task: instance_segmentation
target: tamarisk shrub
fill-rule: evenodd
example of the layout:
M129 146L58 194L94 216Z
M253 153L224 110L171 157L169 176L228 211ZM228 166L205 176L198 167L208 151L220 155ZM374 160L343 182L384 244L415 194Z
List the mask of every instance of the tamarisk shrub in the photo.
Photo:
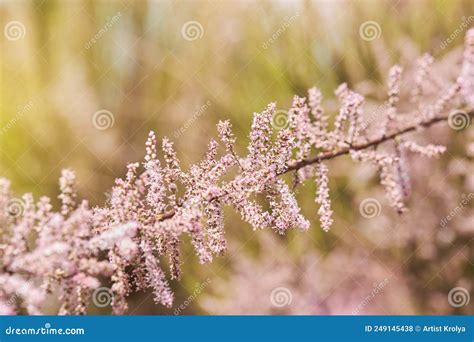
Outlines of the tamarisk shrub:
M329 171L325 161L347 154L355 161L374 164L380 171L380 182L392 207L399 213L406 211L404 200L410 191L404 155L408 152L435 158L446 149L442 146L431 145L423 146L404 138L406 134L452 118L446 114L455 109L464 109L468 119L473 106L472 98L474 79L474 29L467 32L466 45L461 74L452 84L448 82L435 94L426 91L425 83L433 59L426 54L418 63L418 72L412 84L414 105L407 110L398 108L403 72L401 66L391 67L388 79L388 97L381 117L376 120L374 130L364 120L364 97L343 84L335 92L341 107L332 124L323 109L321 92L315 88L310 89L307 98L295 96L287 117L287 127L275 130L272 124L276 109L276 103L270 103L262 113L254 113L247 155L239 155L235 148L236 139L229 121L221 121L216 125L220 142L211 139L205 157L186 171L182 169L172 142L165 137L161 143L161 159L158 154L158 143L154 132L150 132L146 144L146 154L143 163L130 163L125 178L116 180L109 200L104 206L91 208L86 201L79 201L76 194L75 175L72 170L63 170L60 180L60 212L54 211L48 198L42 196L36 204L29 193L19 199L13 198L8 180L0 180L0 220L2 230L0 287L1 313L16 314L21 306L30 314L40 314L48 294L56 293L61 304L58 314L85 314L91 295L104 278L111 280L112 306L114 314L123 314L128 310L126 298L132 292L152 288L155 303L170 307L173 303L173 295L161 263L164 257L169 259L171 279L179 279L181 274L180 244L184 235L188 235L201 263L206 263L226 251L223 212L225 206L230 206L255 229L271 228L281 234L292 228L307 230L311 224L302 214L293 190L280 176L294 171L294 187L309 179L314 179L318 188L316 196L321 226L327 232L333 222L328 182Z

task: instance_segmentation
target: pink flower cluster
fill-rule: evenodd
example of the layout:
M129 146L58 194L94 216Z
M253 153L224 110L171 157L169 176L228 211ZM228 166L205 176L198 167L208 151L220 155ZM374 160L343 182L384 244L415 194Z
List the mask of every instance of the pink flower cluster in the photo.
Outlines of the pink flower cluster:
M0 299L3 313L16 313L20 309L13 297L19 296L24 310L30 314L38 314L50 293L57 294L61 305L59 314L84 314L94 290L99 287L104 278L111 280L112 306L114 314L123 314L128 308L126 298L132 292L152 288L156 303L172 307L173 297L162 262L163 258L169 259L170 279L179 279L181 274L180 246L185 234L189 237L201 263L206 263L225 252L224 207L230 206L255 229L271 228L281 234L292 228L308 229L311 223L302 215L293 187L312 177L317 185L316 199L321 227L327 232L333 222L329 186L329 169L324 161L346 154L358 161L371 163L380 169L381 183L392 206L400 213L405 211L404 199L409 195L409 182L404 156L406 152L414 152L430 157L437 156L445 150L443 146L421 146L413 141L401 139L402 135L447 119L446 110L465 105L472 111L473 57L473 30L469 30L461 77L436 96L426 97L422 82L430 71L431 57L421 58L419 75L415 80L414 101L419 104L415 111L401 113L397 107L400 96L402 68L396 65L389 71L387 108L381 120L383 126L370 134L364 124L364 97L343 84L335 91L341 105L332 130L323 109L321 92L315 88L309 90L308 99L296 96L288 113L286 128L274 129L272 125L277 107L273 102L262 112L254 114L247 155L238 155L230 121L219 122L217 129L220 143L212 139L205 157L186 171L182 169L172 142L165 137L161 143L161 160L155 133L150 132L146 145L146 155L143 163L128 164L125 178L116 180L109 200L104 206L91 208L86 201L79 202L76 193L74 171L64 170L60 179L60 199L62 204L59 212L54 211L48 198L42 196L36 204L28 193L19 200L12 197L8 180L0 179L0 207L7 210L0 211L1 241ZM280 176L295 170L293 186L288 185ZM13 205L21 204L21 213L7 209ZM383 142L385 149L377 149ZM29 290L20 290L27 285Z

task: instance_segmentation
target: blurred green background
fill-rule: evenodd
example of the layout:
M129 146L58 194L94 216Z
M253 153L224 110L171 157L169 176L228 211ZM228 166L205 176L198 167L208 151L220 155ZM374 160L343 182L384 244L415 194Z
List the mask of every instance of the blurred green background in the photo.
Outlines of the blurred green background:
M10 40L3 34L1 40L0 175L10 179L16 193L33 192L34 196L47 195L56 199L60 169L70 167L77 171L80 195L95 205L102 204L115 178L124 176L126 163L143 159L145 141L149 130L155 130L159 138L167 135L174 141L184 167L200 159L210 138L216 136L214 127L218 120L231 118L241 151L245 149L252 113L260 111L271 101L277 101L277 108L288 108L294 94L305 96L306 89L316 84L328 98L342 81L361 90L368 99L383 100L386 72L393 63L409 63L425 51L441 58L462 45L464 33L459 33L445 48L441 44L461 26L474 13L474 2L467 0L403 1L127 1L38 0L34 1L0 1L0 18L3 27L13 20L23 24L22 39ZM308 248L325 253L340 245L345 245L341 226L353 221L358 208L352 202L365 183L347 187L350 175L344 174L349 164L339 164L331 181L334 209L338 218L331 234L323 234L318 226L312 185L298 196L313 225L309 233L301 235L290 234L286 244L297 258ZM178 304L192 292L195 284L217 274L227 276L232 272L231 257L224 257L211 266L200 266L189 252L182 283L174 283ZM258 255L260 244L249 227L230 213L227 217L227 238L242 244L242 252ZM133 313L172 313L154 305L148 295L134 295L131 299ZM369 41L360 38L359 28L366 21L374 21L380 26L380 37ZM113 125L103 130L94 127L94 112L105 110L112 114ZM187 38L185 28L190 21L197 22L197 39ZM183 313L206 313L195 300ZM338 110L333 102L326 101L329 112Z

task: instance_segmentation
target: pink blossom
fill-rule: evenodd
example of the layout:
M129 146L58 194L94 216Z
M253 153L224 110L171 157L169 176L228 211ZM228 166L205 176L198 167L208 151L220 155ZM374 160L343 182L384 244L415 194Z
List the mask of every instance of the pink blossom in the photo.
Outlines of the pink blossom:
M396 65L389 71L387 109L381 120L384 125L375 138L368 135L363 124L365 98L342 83L335 92L341 104L332 131L322 108L322 94L315 88L309 89L308 98L295 96L288 112L288 127L277 129L272 126L277 104L271 103L260 113L254 113L246 154L238 155L235 148L236 140L229 121L219 122L217 129L220 142L211 139L205 157L186 170L182 169L178 155L169 139L164 137L159 152L155 132L150 132L145 145L145 156L142 163L128 163L124 178L116 180L111 190L109 200L102 206L91 208L87 201L79 201L77 197L74 172L67 169L62 172L59 182L60 209L56 210L48 198L42 196L36 204L31 193L14 199L8 180L0 179L0 206L1 242L0 299L18 295L29 314L40 314L48 293L55 293L60 303L59 314L85 314L94 288L105 278L113 293L112 312L120 315L128 310L127 297L134 291L151 289L156 303L169 307L173 305L173 294L167 279L180 279L182 261L180 248L184 240L189 239L200 262L206 263L223 254L227 247L224 225L224 208L231 207L254 229L272 229L281 235L294 228L308 230L311 224L304 216L294 189L306 180L314 179L317 187L316 198L321 229L328 232L334 220L329 187L329 173L325 161L349 154L354 161L372 164L378 170L381 184L391 206L400 214L407 210L405 201L410 192L410 180L405 152L413 152L428 157L436 157L445 151L445 146L431 145L421 146L405 137L412 133L448 119L448 113L463 103L472 104L472 29L466 37L466 47L461 75L454 83L447 83L445 90L435 96L425 96L424 80L431 71L432 57L426 54L419 62L413 95L418 106L407 113L399 113L396 106L401 95L402 68ZM0 309L4 313L18 312L17 301ZM169 260L169 273L164 267L163 258ZM295 172L293 181L282 176ZM18 290L26 284L32 285L28 290ZM12 209L12 203L20 206Z

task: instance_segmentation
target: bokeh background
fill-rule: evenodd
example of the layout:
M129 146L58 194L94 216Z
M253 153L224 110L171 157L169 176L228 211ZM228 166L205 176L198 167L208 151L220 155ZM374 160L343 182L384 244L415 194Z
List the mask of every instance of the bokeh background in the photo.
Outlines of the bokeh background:
M288 108L294 94L303 95L314 84L322 90L329 113L336 113L336 104L331 99L335 87L345 81L373 102L384 100L387 69L394 63L411 64L425 51L441 61L440 70L452 80L459 67L465 30L474 25L474 3L468 0L404 1L140 1L72 0L0 1L1 28L18 21L19 38L9 39L5 30L1 36L0 176L9 178L17 194L25 192L57 198L60 169L70 167L77 171L80 196L95 205L103 204L115 178L124 176L126 164L144 158L144 144L149 130L156 130L158 137L168 136L174 141L184 167L200 159L210 138L216 137L215 124L224 118L232 121L241 151L245 149L252 113L260 111L271 101L277 101L278 108ZM199 265L191 251L186 251L183 281L172 283L177 296L174 309L155 306L149 293L134 294L130 299L131 314L474 314L473 300L457 308L448 302L448 292L459 286L471 294L474 289L473 209L469 199L445 228L439 222L474 192L473 168L474 138L472 127L459 131L437 126L423 136L427 142L447 143L448 153L439 161L413 159L411 165L413 189L409 213L401 218L392 213L377 182L376 170L345 158L329 163L331 192L336 220L330 233L323 233L319 226L312 183L300 189L298 196L307 217L314 223L308 233L292 232L285 236L253 230L229 210L226 219L226 233L230 246L228 254L209 265ZM366 198L376 198L381 204L381 212L374 218L361 217L358 205ZM380 30L374 39L362 39L359 29L363 23L375 22ZM102 127L93 119L96 112L107 113L109 121ZM270 299L282 289L283 305ZM111 310L91 307L91 313L106 314Z

